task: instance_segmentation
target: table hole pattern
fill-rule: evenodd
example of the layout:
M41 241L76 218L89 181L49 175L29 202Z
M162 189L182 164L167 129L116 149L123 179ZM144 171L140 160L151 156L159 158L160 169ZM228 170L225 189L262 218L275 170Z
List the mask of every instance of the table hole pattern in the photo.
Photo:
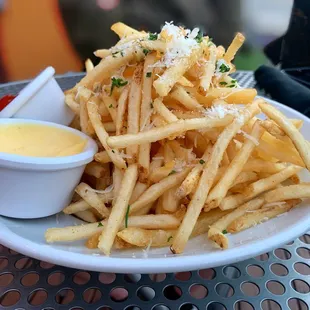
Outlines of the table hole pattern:
M310 232L303 236L275 250L245 261L226 266L199 270L188 272L152 274L148 275L103 273L91 272L63 267L29 258L5 247L0 244L0 309L11 310L53 310L58 309L81 310L137 310L141 309L160 310L233 310L250 310L254 309L273 310L289 309L294 310L310 310L309 278L310 270ZM82 75L72 75L58 78L62 89L68 89L79 81ZM0 97L6 93L17 93L26 84L20 83L0 86ZM253 78L243 72L239 72L235 76L243 86L254 87Z

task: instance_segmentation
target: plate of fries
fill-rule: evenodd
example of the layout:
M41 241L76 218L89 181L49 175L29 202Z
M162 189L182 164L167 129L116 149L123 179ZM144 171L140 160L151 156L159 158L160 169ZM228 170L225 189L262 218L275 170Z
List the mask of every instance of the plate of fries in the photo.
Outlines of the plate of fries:
M310 228L309 204L307 200L310 196L309 170L310 166L310 120L296 111L273 101L258 97L255 89L242 89L230 75L235 69L232 60L245 39L241 32L237 34L228 48L217 46L197 28L190 30L175 25L171 22L164 25L159 33L140 32L122 23L115 23L111 28L121 39L110 49L97 50L94 54L102 60L94 67L89 59L86 63L87 73L76 86L66 92L66 104L77 114L71 126L87 134L97 142L99 150L92 163L88 164L81 182L76 188L72 203L56 216L37 220L16 220L0 217L1 243L17 251L42 260L70 267L98 271L125 272L170 272L214 267L243 260L268 251L297 237Z

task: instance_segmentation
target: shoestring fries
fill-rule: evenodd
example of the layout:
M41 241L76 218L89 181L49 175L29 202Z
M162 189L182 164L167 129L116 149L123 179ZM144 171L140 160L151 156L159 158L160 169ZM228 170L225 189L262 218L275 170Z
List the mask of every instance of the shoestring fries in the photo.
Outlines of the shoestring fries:
M299 181L298 173L310 167L310 155L309 142L304 139L300 131L303 121L298 119L288 119L274 107L257 96L257 90L241 88L231 74L236 70L232 62L245 39L241 33L237 34L228 48L217 46L197 28L189 30L167 22L159 33L149 33L137 30L119 22L110 27L120 38L117 44L109 49L99 49L93 53L101 59L96 67L89 59L85 62L86 74L76 86L66 91L65 103L77 114L71 125L92 137L98 145L99 150L92 163L88 164L80 184L76 188L76 196L62 212L75 216L88 223L75 226L47 229L45 236L47 242L71 242L84 239L88 248L101 250L107 256L115 249L121 250L133 247L161 247L170 246L172 252L177 254L183 252L189 239L207 233L209 239L225 250L229 246L229 236L225 233L236 233L287 212L301 203L303 199L310 198L310 185ZM262 112L267 116L265 120L258 119L257 115Z

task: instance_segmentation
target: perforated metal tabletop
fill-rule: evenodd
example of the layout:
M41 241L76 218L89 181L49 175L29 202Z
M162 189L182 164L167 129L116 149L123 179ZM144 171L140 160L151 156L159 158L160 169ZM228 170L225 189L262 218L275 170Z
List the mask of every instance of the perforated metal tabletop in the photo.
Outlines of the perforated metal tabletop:
M154 274L150 275L132 274L113 274L82 271L53 265L33 259L17 253L0 245L0 309L15 310L61 309L80 310L101 310L116 309L137 310L141 309L162 310L193 310L197 309L218 310L249 310L253 309L276 310L282 309L303 310L310 309L310 232L303 236L269 253L232 265L196 271L171 274ZM63 89L71 88L81 78L81 74L70 74L56 78ZM0 97L5 94L10 93L16 94L25 86L25 82L0 85ZM234 75L242 86L252 87L255 83L251 72L239 72Z

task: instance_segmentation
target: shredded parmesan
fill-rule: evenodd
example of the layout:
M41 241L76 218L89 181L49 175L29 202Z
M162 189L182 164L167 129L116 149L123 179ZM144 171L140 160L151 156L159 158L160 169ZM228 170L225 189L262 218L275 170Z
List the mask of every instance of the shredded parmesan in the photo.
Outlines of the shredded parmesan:
M255 138L244 131L242 130L240 130L237 132L243 134L245 138L250 140L257 146L259 145L259 141Z
M114 188L114 185L112 184L105 189L106 190L102 190L90 189L94 192L100 194L106 194L112 192Z
M241 113L244 108L236 106L237 105L224 104L218 103L220 104L215 104L209 108L204 110L203 114L208 117L211 118L218 118L222 119L223 118L227 115L231 115L235 117L241 122L243 121L243 114Z
M199 43L195 39L199 32L199 28L192 29L192 31L188 29L184 29L173 24L173 22L166 22L162 29L161 33L158 35L158 39L162 39L162 40L166 41L166 52L161 60L154 64L153 67L169 67L175 65L176 61L181 58L189 56L191 54L192 50L199 47Z
M223 76L227 76L229 72L221 72L221 66L224 65L226 67L230 67L228 63L223 59L219 59L216 64L215 75L218 78L222 78Z
M152 160L164 160L164 157L162 156L156 156L158 157L153 157Z
M144 249L143 250L143 256L144 258L148 258L148 254L152 243L152 240L151 240L147 247Z
M265 204L263 207L263 208L267 208L275 206L281 206L286 204L286 202L284 201L280 201L278 202L274 202Z
M178 159L177 160L176 158L175 163L173 170L176 170L174 171L179 172L183 171L184 167L186 167L187 163L185 161Z

